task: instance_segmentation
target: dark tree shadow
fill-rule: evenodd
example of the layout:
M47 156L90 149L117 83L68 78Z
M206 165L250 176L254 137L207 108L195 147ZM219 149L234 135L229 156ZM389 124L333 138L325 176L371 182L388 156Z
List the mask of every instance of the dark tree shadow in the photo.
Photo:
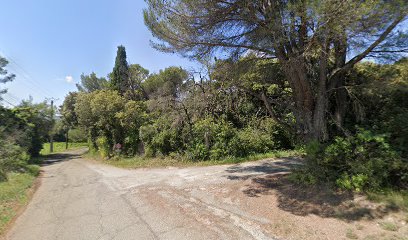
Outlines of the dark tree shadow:
M41 159L39 165L43 167L43 166L47 166L75 159L81 158L82 153L71 153L68 152L64 153L57 153L45 156L43 156L39 159Z
M238 165L229 168L225 171L231 174L225 176L231 180L250 180L243 192L249 197L260 197L264 195L276 195L278 202L278 207L283 210L299 216L305 216L311 214L326 218L336 218L348 221L363 219L372 219L381 218L391 212L399 211L398 209L390 205L386 206L377 204L372 204L367 201L354 201L354 193L343 191L336 191L326 185L310 186L297 185L289 181L287 177L289 172L301 163L295 159L283 159L283 161L273 162L260 162L259 165L242 166Z
M276 174L289 173L292 169L301 165L301 160L298 158L280 158L282 159L271 161L265 160L261 161L254 165L253 164L249 165L235 165L228 168L226 171L228 174L224 176L231 180L246 180L255 176L267 174Z

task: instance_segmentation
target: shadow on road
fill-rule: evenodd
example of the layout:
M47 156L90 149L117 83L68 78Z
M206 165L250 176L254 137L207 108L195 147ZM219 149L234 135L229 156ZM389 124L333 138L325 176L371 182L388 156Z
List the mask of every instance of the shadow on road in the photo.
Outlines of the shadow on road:
M41 157L41 160L39 164L41 166L47 166L62 162L80 158L87 150L85 149L79 149L81 150L77 150L70 152L56 153L44 156Z
M248 179L257 175L270 174L276 174L289 173L292 169L301 164L300 159L296 158L282 158L275 161L261 161L254 165L235 165L228 168L225 172L230 173L226 177L231 180L244 180Z
M376 206L366 201L358 202L354 201L354 194L347 192L334 191L333 189L327 186L303 186L297 185L289 181L287 177L288 173L295 167L300 165L300 159L288 158L277 161L261 162L257 165L252 165L246 166L238 165L230 167L226 171L228 174L224 176L231 180L246 181L247 184L242 192L249 197L260 197L269 195L277 197L278 207L283 210L299 216L305 216L311 214L326 218L338 218L347 221L352 221L362 219L372 219L381 218L389 213L398 211L398 209L390 205L386 206Z

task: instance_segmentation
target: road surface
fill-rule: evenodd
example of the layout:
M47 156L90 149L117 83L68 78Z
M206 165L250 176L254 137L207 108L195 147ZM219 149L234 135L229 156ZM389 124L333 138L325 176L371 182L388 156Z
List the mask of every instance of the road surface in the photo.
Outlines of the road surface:
M99 239L235 239L275 239L272 233L264 230L263 226L271 222L267 219L255 216L241 209L239 202L231 198L230 190L224 187L238 179L267 173L284 172L288 169L284 164L272 169L270 163L265 161L243 165L202 167L128 170L113 167L82 159L79 151L60 155L58 159L52 160L42 167L43 172L40 186L26 209L6 235L6 239L15 240L82 239L86 240Z

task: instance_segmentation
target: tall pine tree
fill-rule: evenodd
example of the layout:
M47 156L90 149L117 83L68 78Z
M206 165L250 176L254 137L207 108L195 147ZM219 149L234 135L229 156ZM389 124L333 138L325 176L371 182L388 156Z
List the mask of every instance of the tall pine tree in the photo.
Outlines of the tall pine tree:
M111 85L112 89L116 90L122 95L126 92L129 86L128 82L129 78L129 67L126 59L127 59L125 47L121 45L122 46L118 46L117 54L115 62L115 65L111 74Z

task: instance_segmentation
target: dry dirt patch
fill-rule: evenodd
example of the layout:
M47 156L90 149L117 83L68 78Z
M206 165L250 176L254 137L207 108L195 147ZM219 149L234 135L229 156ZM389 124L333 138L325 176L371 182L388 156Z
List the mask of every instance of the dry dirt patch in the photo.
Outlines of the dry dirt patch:
M296 165L299 160L293 159L284 159L279 161L261 162L255 166L242 166L238 165L230 167L225 171L230 174L225 176L232 181L225 187L230 190L223 194L215 191L216 196L222 199L231 198L244 210L254 215L270 220L271 224L264 225L265 229L284 239L408 239L407 213L402 212L392 206L370 202L362 195L355 195L348 192L335 192L326 186L314 187L296 186L287 179L287 169Z

